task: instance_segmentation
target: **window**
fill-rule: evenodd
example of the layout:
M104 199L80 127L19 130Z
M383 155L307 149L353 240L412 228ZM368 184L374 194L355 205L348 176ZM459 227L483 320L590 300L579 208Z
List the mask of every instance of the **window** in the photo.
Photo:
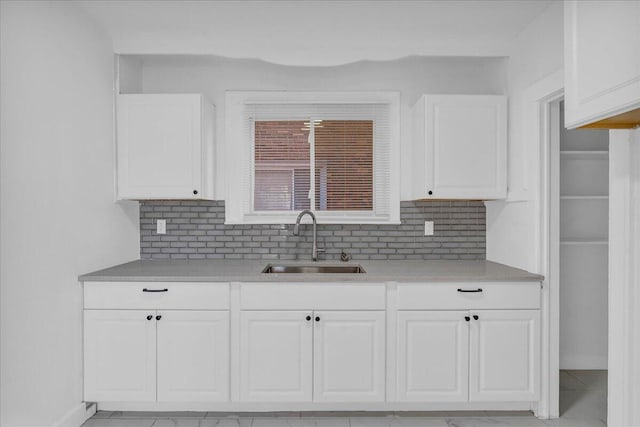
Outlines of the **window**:
M399 169L391 167L397 162L397 119L398 95L388 93L339 93L229 92L227 96L227 140L232 143L228 150L237 160L232 163L227 201L227 223L291 223L302 209L314 210L319 221L327 223L383 223L398 222L399 210L397 184Z
M254 122L254 161L255 169L253 191L254 203L253 208L256 212L274 210L279 211L310 209L310 204L309 196L311 188L310 129L309 122L299 121L282 121L264 120Z
M332 120L310 119L306 121L254 121L254 160L255 170L253 190L254 196L254 211L310 209L312 199L314 210L327 211L350 210L373 211L373 120Z

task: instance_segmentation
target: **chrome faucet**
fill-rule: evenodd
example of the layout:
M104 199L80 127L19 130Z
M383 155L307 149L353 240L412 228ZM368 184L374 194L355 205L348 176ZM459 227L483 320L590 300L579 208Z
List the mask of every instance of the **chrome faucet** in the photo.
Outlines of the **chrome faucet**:
M312 257L312 261L318 261L317 234L317 223L316 218L313 212L309 210L303 210L298 216L295 223L293 231L293 235L298 236L299 234L299 230L300 222L303 216L307 214L312 218L313 226L313 236Z

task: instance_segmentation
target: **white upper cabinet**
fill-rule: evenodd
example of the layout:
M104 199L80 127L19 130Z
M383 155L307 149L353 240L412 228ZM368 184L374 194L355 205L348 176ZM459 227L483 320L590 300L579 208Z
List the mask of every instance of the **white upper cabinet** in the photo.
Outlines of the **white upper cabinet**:
M640 1L565 1L564 17L565 35L565 126L569 128L580 127L607 119L601 127L624 127L624 122L632 124L631 116L619 116L623 113L640 109ZM636 124L640 113L636 112Z
M117 153L118 199L213 199L213 167L214 107L206 102L200 94L120 94L117 101Z
M441 199L498 199L506 197L507 129L507 100L505 96L493 95L423 95L413 108L414 144L414 196L418 198Z

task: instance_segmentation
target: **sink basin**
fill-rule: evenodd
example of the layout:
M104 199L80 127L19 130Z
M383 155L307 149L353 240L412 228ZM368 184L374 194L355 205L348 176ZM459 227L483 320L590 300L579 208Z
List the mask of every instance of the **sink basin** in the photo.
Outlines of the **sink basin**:
M359 265L290 265L284 265L268 264L262 271L262 273L284 273L307 274L324 274L328 273L339 274L352 274L365 273L365 270Z

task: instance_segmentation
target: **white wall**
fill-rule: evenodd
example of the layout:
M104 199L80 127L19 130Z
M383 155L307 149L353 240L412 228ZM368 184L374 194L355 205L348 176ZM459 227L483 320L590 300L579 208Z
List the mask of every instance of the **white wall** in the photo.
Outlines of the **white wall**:
M81 307L81 288L76 275L139 257L138 206L113 204L112 115L113 53L110 41L84 13L68 2L2 2L0 11L1 91L1 222L1 287L0 291L1 317L1 407L0 424L4 427L26 426L31 427L50 426L82 411Z
M545 274L546 262L541 258L542 224L540 220L542 205L540 190L543 180L539 147L532 142L525 123L533 121L525 115L528 89L563 68L563 4L559 2L550 6L520 34L514 44L508 67L510 105L509 110L509 181L508 201L487 202L487 259L522 268L536 273ZM588 292L586 284L570 283L563 274L564 281L559 286L571 286L561 290L560 309L561 316L560 335L562 353L560 357L560 367L564 369L606 369L607 305L603 294L607 287ZM575 303L590 308L590 319L572 317L576 310ZM528 109L527 114L534 114L533 109Z
M260 58L271 62L290 65L339 65L365 59L386 60L412 55L439 56L506 56L510 42L524 26L553 0L443 1L416 1L410 2L346 0L337 1L305 0L244 2L230 1L210 1L150 0L129 2L99 1L81 1L81 6L104 24L113 38L116 52L135 54L184 54L217 55L236 58Z
M508 200L504 201L487 203L487 259L526 269L533 272L541 272L539 260L535 225L539 211L537 207L538 199L537 186L540 173L535 162L537 153L532 153L526 143L523 114L523 98L528 87L563 68L563 3L557 2L550 6L520 34L513 44L508 66L509 106L509 145Z
M411 108L422 93L506 94L506 60L499 58L434 58L414 57L385 62L367 61L336 67L295 67L271 64L258 60L239 60L217 57L174 57L146 57L143 62L143 90L148 93L173 92L203 92L217 107L217 123L224 124L224 94L226 90L350 90L355 91L386 90L399 91L401 95L401 196L403 200L415 198L416 192L412 191ZM230 166L225 160L224 126L217 126L216 185L216 199L224 199L225 168ZM228 144L225 149L230 150L234 148Z

